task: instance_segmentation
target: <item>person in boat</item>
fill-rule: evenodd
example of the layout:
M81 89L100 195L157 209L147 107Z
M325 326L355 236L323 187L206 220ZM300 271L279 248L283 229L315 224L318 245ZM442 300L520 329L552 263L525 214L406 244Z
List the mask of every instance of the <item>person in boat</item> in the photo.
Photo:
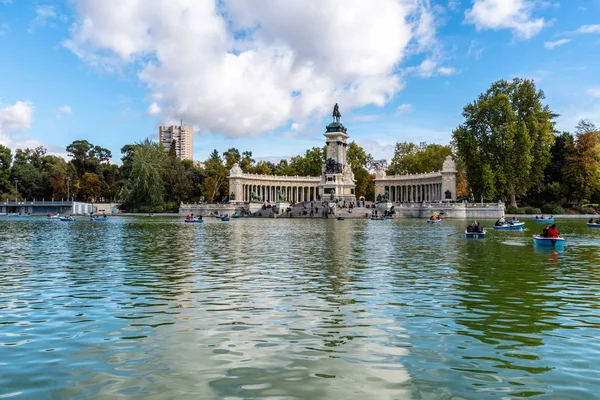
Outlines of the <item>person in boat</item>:
M437 220L441 220L441 216L439 214L437 217Z
M559 232L555 224L552 224L548 230L547 231L547 237L552 238L558 238L559 236Z
M499 220L500 223L503 224L506 222L505 218L503 215Z
M593 218L590 218L588 222L589 223L594 223L594 222Z
M517 217L513 216L512 218L512 222L518 222L518 221Z
M196 218L199 220L202 220L203 219L202 215L200 215Z
M498 219L495 224L495 226L501 226L503 225L503 221L500 219Z
M435 221L436 217L435 219L435 215L432 215L430 218L431 221Z
M548 231L550 228L550 227L548 224L543 230L542 235L540 236L547 237L548 237Z

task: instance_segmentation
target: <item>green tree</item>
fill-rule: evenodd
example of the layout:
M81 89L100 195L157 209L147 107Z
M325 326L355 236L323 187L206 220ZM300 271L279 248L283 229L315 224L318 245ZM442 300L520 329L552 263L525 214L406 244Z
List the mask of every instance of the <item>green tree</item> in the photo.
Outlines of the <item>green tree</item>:
M212 202L221 200L224 196L228 194L228 185L227 178L229 171L224 164L216 148L205 162L205 168L206 178L203 183L203 193L207 201Z
M68 155L72 157L71 163L75 166L78 172L78 176L81 178L85 172L92 172L97 173L101 163L107 163L112 156L110 151L104 148L92 144L86 140L76 140L69 144L66 148Z
M123 207L127 209L136 209L145 212L155 211L159 212L164 210L165 203L164 198L165 193L164 176L165 166L166 162L165 157L164 147L158 143L147 139L134 145L132 150L131 159L131 171L122 190Z
M371 167L373 160L372 155L368 153L360 146L355 142L350 142L347 148L347 160L354 175L356 187L355 188L355 193L357 198L363 196L368 200L373 200L374 192L374 176L367 169Z
M0 145L0 195L8 193L11 191L10 174L10 170L12 161L12 157L11 150L7 147Z
M410 142L397 142L395 148L395 152L387 172L390 175L395 175L412 174L433 172L441 170L444 161L447 156L452 155L451 147L437 144L428 144L424 142L417 144Z
M576 200L579 206L582 200L590 198L600 187L600 175L598 169L599 167L598 138L599 133L595 127L589 125L588 121L580 121L576 130L576 139L574 143L569 143L567 147L567 153L566 162L563 172L569 195Z
M304 156L295 156L291 158L289 165L295 174L293 175L306 176L321 176L322 172L322 167L325 161L325 157L326 153L325 148L316 147L306 150Z
M458 156L466 168L469 187L476 198L494 199L500 196L510 196L511 204L516 207L516 196L525 194L531 189L541 184L544 176L544 170L550 159L550 150L553 143L555 130L553 120L556 116L547 105L543 105L544 94L541 90L537 90L532 80L516 78L511 82L502 80L495 83L474 102L464 107L463 114L465 121L453 133L453 143Z

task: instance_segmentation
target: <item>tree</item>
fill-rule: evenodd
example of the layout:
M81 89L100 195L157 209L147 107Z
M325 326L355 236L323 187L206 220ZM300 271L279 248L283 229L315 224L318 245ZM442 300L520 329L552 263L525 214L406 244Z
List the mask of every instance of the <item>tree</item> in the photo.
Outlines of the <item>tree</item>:
M85 172L92 172L97 173L101 163L107 163L110 159L112 155L109 150L92 144L86 140L76 140L66 147L68 155L73 158L71 161L78 171L78 176L81 178Z
M566 162L563 172L569 195L576 200L579 206L582 200L590 198L592 194L598 190L600 186L600 175L598 170L599 166L598 139L599 132L593 125L586 121L580 121L576 130L576 142L567 144L567 151Z
M531 189L541 184L544 176L544 170L550 159L550 149L553 143L555 130L553 120L556 116L547 105L543 105L544 93L536 88L532 80L516 78L511 82L502 80L495 83L474 102L464 107L463 114L465 121L453 133L453 143L459 157L466 167L468 184L476 198L494 199L500 196L510 196L511 204L516 207L516 196L525 194Z
M211 154L208 160L205 161L205 172L207 177L204 181L203 186L203 193L208 202L219 201L224 195L228 194L228 185L227 178L229 171L224 164L217 150L215 149Z
M146 212L155 211L163 211L165 202L164 200L165 188L164 184L165 154L163 146L148 139L134 145L131 156L131 171L126 181L122 191L123 207L134 209L142 209Z
M322 172L322 167L325 161L326 152L326 148L315 147L305 151L305 156L295 156L291 158L289 165L294 175L305 176L321 176Z
M437 144L428 144L424 141L417 144L406 142L396 142L395 151L390 165L387 171L388 175L396 175L425 173L438 171L442 169L443 163L447 156L452 155L451 147Z
M0 145L0 195L7 193L11 191L10 176L10 169L12 161L12 157L11 150L7 147Z
M79 190L82 195L84 200L94 202L100 195L101 191L102 181L97 174L93 173L86 172L82 177L79 182Z
M360 146L354 142L350 142L347 148L347 160L354 175L356 187L355 188L355 193L357 198L363 196L367 199L374 199L374 176L367 170L372 166L373 160L372 155L368 153Z

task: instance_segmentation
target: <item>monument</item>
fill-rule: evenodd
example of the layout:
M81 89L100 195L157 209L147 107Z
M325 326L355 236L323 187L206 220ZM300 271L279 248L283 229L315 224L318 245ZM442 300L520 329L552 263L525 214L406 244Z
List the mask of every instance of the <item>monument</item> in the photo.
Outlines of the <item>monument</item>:
M319 192L322 197L329 197L333 194L335 198L350 201L355 200L355 184L354 175L347 161L347 140L349 137L347 130L340 121L341 117L338 104L336 103L332 112L333 121L326 127L326 131L324 135L326 138L326 160L323 166L321 180L319 186Z

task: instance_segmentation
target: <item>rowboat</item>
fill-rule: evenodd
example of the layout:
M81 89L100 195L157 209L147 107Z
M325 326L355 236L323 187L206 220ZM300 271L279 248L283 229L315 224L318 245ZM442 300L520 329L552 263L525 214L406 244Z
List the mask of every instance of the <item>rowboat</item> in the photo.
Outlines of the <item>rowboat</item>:
M539 235L535 235L534 234L533 239L535 245L550 247L558 248L562 248L564 245L565 239L561 237L546 237Z
M76 220L75 218L71 217L60 217L60 221L72 222Z
M429 219L428 221L427 219L427 223L430 224L439 224L443 221L440 219L433 220Z
M90 220L93 221L106 221L109 219L106 217L91 217Z
M494 226L494 230L520 230L524 229L525 222L515 222L513 223L506 223L499 226Z
M17 217L21 216L17 213L11 213L13 214L9 214L6 216L11 217Z
M230 221L230 217L223 217L222 216L221 221Z
M467 230L465 230L465 238L480 239L482 239L486 237L486 233L487 233L484 228L482 232L470 232Z
M238 214L235 214L231 217L234 218L240 218L242 217Z
M587 223L587 226L591 228L600 228L600 223Z
M60 220L61 218L59 214L55 214L57 215L52 215L47 217L48 220Z
M200 223L204 222L204 220L198 219L185 219L184 222L187 223Z
M536 218L533 220L537 223L554 223L554 218Z
M345 217L343 216L338 216L336 219L340 221L346 220L345 219Z
M383 218L386 220L391 220L395 218L391 216L387 216Z
M383 217L371 217L371 220L379 220L377 221L381 220L385 220L384 219Z

